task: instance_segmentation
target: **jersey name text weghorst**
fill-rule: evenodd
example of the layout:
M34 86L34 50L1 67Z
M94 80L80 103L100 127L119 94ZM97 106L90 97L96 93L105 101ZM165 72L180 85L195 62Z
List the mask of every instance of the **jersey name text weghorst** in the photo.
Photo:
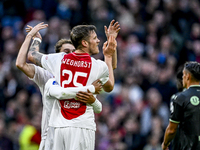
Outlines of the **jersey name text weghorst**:
M91 67L91 63L90 62L82 61L76 61L69 59L62 59L62 62L60 63L64 64L76 67L80 67L89 68Z

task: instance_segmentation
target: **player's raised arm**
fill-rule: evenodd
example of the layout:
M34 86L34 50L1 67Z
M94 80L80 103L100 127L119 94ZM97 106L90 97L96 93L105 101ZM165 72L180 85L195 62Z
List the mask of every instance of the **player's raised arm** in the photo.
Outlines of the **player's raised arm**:
M109 73L109 80L103 85L103 89L107 92L111 92L113 90L115 81L114 82L114 77L112 63L112 57L116 50L117 44L116 40L115 40L114 36L111 35L108 40L108 42L106 41L103 46L103 53L105 58L104 59L106 60L104 60L108 67Z
M119 22L115 22L115 20L112 20L110 23L110 24L108 28L105 26L104 25L105 33L108 41L110 35L114 36L115 40L116 39L120 30L120 26ZM112 65L113 69L116 69L117 67L117 49L112 56Z
M37 39L41 41L42 38L41 37L38 31L37 33L36 30L30 30L30 31L27 35L20 49L17 57L16 64L17 68L24 72L28 77L33 78L35 73L35 69L33 65L29 63L26 62L27 54L31 39L34 38L33 42L37 41L35 40ZM42 29L47 27L47 25L45 25L42 23L41 23L37 25L38 29ZM30 25L29 28L31 28Z
M40 41L38 38L34 40L31 45L29 49L28 55L28 59L35 64L39 66L43 66L41 64L41 59L44 54L43 54L39 52L39 48L41 43L41 39ZM42 29L47 27L48 25L49 24L44 24L43 22L36 25L36 26L32 28L33 29L29 32L30 36L34 37L37 32Z

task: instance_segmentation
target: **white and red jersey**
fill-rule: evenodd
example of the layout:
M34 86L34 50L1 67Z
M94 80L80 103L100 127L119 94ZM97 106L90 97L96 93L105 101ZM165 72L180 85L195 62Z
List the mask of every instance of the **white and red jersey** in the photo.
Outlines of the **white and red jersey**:
M41 92L42 96L43 109L42 114L41 131L41 135L42 139L46 139L47 133L49 127L48 126L49 122L49 118L53 105L53 101L51 101L47 100L47 98L45 94L45 85L48 80L54 76L48 71L38 66L34 65L35 69L35 73L33 78L28 78L31 80L35 82L38 86ZM51 99L53 99L52 97Z
M61 86L66 88L69 87L74 87L91 85L91 83L100 78L103 84L107 82L109 78L109 73L108 68L105 62L92 58L86 53L71 53L66 55L62 53L52 54L46 55L42 57L42 66L49 71L54 75L57 81ZM53 127L64 127L69 126L85 128L96 130L96 125L94 121L94 114L92 106L75 100L74 98L69 100L56 101L54 102L53 109L51 113L49 125Z

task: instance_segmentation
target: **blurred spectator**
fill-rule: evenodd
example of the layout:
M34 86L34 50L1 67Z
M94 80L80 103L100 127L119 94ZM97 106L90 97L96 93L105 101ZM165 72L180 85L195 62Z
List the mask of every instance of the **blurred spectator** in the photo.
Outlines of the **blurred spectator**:
M44 11L39 9L38 10L34 10L34 11L31 16L31 18L33 19L29 20L28 21L25 26L26 27L28 25L32 26L32 27L36 25L41 22L46 22L44 23L48 22L46 20L46 16ZM43 37L46 33L47 31L47 29L42 29L41 31L40 29L40 33ZM29 15L27 19L29 19L29 17L30 17Z
M130 117L130 118L127 119L124 123L124 127L125 133L123 139L123 140L126 144L127 146L127 150L140 150L142 149L144 144L145 144L144 138L142 137L140 133L140 129L139 122L135 119Z
M31 119L31 124L24 124L24 126L19 136L19 138L20 150L38 150L41 139L40 126L41 121L40 116L36 115Z
M158 137L154 135L153 134L150 138L149 136L148 143L143 149L144 150L162 150L161 146L161 142L160 144Z
M49 21L49 25L48 27L49 29L46 34L44 38L45 43L49 43L46 45L45 44L46 53L54 53L55 51L54 47L56 43L60 38L59 33L60 35L60 29L59 29L61 25L60 22L60 18L59 18L55 16L56 17L52 17Z
M1 117L0 119L0 150L14 150L13 145L13 143L11 139L9 139L5 133L6 133L5 123L3 119Z
M169 104L170 98L173 94L173 93L177 92L177 90L175 84L172 80L171 77L171 68L167 69L167 68L163 69L160 69L158 75L158 80L153 84L153 88L154 86L160 93L162 97L163 103L164 101L166 105L167 103L169 107Z
M153 118L153 117L158 115L159 116L162 118L162 126L165 128L167 126L168 122L169 112L168 107L164 104L162 102L162 97L158 90L154 88L150 88L147 92L146 95L146 99L147 97L148 104L144 109L141 115L141 133L143 136L147 136L150 132L153 125L151 122L151 121Z
M142 55L144 51L143 44L140 43L138 37L134 35L130 35L127 40L128 44L127 42L127 51L126 49L127 53L127 57L131 63L133 61L135 57L140 56Z

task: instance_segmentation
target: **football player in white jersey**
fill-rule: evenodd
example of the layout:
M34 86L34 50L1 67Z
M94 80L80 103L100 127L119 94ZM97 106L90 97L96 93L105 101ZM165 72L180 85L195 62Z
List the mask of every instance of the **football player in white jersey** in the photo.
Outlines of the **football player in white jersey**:
M90 25L83 25L77 26L73 28L70 36L73 43L76 49L75 53L73 53L66 55L61 53L59 54L54 54L44 55L34 50L39 46L39 42L37 41L30 47L29 56L29 60L43 67L51 72L62 87L66 88L71 87L83 86L91 84L95 80L100 78L103 85L104 91L109 92L113 90L114 84L114 78L112 64L112 58L113 54L116 50L116 41L115 39L120 29L118 24L120 23L112 21L108 29L106 27L109 36L108 41L104 43L103 50L105 62L90 57L90 55L99 53L98 45L100 41L97 37L94 26ZM90 105L72 99L70 100L65 100L55 101L53 107L50 118L50 126L55 127L54 149L65 150L72 150L76 149L83 150L94 150L95 136L96 125L94 121L94 115L93 110ZM81 97L78 99L84 99L82 93L78 93L76 97Z
M102 106L100 102L94 98L94 96L89 92L87 92L88 88L91 92L95 93L95 88L96 87L99 91L101 86L97 79L94 83L95 87L94 86L92 85L83 87L71 88L61 88L61 87L57 85L53 85L54 90L53 91L50 95L54 97L49 97L49 91L52 91L51 88L50 82L54 79L50 80L53 76L51 73L46 70L42 68L29 63L26 63L26 57L28 49L32 37L40 38L38 40L42 39L38 31L37 33L33 30L34 31L28 33L25 40L20 49L16 62L16 66L22 71L32 80L38 85L42 95L43 105L43 110L41 127L42 131L42 140L40 144L40 150L50 150L52 149L53 133L53 128L48 128L50 114L55 98L63 99L75 97L77 92L80 91L84 92L84 96L89 96L88 101L85 101L85 103L90 103L96 113L97 113L101 112L102 108ZM55 47L56 48L56 52L65 52L69 53L73 51L74 51L74 47L71 42L71 41L64 39L60 39L57 43ZM46 25L41 25L40 24L39 29L45 28L48 26ZM63 92L68 94L63 95ZM29 31L32 29L30 26ZM45 85L46 81L48 83Z

